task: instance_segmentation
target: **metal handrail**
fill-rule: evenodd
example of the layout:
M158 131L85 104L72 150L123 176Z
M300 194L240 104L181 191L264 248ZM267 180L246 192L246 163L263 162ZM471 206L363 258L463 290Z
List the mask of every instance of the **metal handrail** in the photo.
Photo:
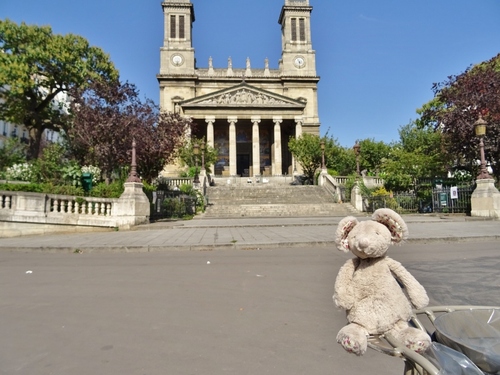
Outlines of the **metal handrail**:
M405 375L440 375L440 369L436 368L431 362L422 355L408 348L393 336L389 334L377 335L369 336L368 343L368 347L379 352L393 356L402 358L405 362ZM472 310L477 310L500 309L500 307L496 306L450 305L443 305L441 306L433 306L415 310L410 320L415 327L424 331L431 335L432 333L426 327L421 318L425 316L433 326L438 314L443 314L455 311Z

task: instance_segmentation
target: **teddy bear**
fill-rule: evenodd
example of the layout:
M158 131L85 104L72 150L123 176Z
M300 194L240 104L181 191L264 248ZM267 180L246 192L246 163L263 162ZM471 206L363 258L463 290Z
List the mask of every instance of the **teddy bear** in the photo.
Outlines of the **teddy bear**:
M432 342L429 336L425 331L411 327L409 323L413 308L419 309L428 305L429 299L423 286L406 270L402 264L386 256L390 244L399 244L406 240L408 235L407 225L399 214L390 209L383 208L374 211L371 220L359 221L353 216L346 217L341 220L336 231L335 243L338 249L345 252L351 251L356 257L347 261L340 269L335 282L333 299L336 305L345 310L349 324L343 327L337 335L337 341L349 352L360 356L366 352L369 335L390 334L409 348L422 354Z

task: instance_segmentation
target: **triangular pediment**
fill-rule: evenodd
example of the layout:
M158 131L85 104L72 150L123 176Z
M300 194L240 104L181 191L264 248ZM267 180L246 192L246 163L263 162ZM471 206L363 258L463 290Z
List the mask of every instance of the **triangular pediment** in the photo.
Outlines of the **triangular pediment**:
M245 83L241 84L205 95L183 101L179 104L184 108L220 107L229 108L277 108L300 109L305 108L306 104L305 100L296 100L255 87Z

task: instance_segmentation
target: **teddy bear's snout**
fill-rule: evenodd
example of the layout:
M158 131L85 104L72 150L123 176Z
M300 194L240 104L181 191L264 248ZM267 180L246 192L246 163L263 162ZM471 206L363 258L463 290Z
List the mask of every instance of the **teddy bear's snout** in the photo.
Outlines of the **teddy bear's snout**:
M361 238L363 239L358 239L355 244L355 248L360 252L356 255L359 257L363 258L363 259L374 256L377 252L377 248L376 243L373 242L373 238L371 241L369 238Z
M370 242L368 238L361 238L363 239L359 239L358 242L357 247L362 250L363 250L367 249L370 245Z

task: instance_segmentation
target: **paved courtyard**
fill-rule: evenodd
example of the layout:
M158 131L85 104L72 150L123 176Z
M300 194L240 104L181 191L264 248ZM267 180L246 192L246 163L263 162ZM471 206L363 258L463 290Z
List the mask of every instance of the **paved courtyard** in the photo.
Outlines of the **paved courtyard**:
M151 253L97 252L93 253L10 251L0 250L0 309L2 318L0 328L0 374L80 375L97 374L201 374L205 375L236 374L298 375L303 374L402 374L403 364L401 360L370 351L363 357L350 356L335 341L336 332L345 324L345 316L332 303L333 285L338 269L349 256L327 246L303 246L263 248L259 250L164 251ZM433 304L500 304L500 249L496 240L479 242L451 242L411 243L391 248L391 256L402 262L425 285Z

